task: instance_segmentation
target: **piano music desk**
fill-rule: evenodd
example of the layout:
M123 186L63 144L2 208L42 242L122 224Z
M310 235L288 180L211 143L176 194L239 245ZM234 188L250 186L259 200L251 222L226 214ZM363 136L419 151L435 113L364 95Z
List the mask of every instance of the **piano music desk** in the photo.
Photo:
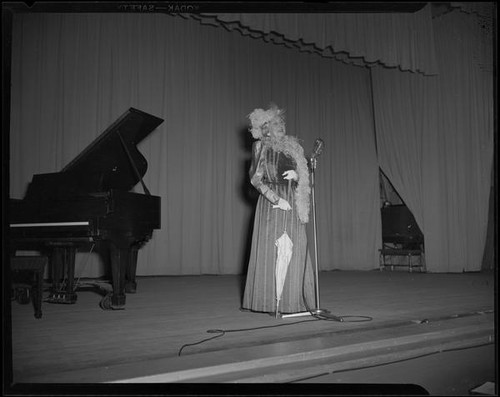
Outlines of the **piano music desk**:
M45 256L11 256L10 261L10 269L11 267L13 285L12 286L14 292L16 287L27 288L28 295L31 299L33 303L35 312L34 313L35 318L42 318L42 311L41 309L43 297L43 280L45 267L48 262L48 258ZM22 283L16 282L20 273L27 273L31 283L28 285Z

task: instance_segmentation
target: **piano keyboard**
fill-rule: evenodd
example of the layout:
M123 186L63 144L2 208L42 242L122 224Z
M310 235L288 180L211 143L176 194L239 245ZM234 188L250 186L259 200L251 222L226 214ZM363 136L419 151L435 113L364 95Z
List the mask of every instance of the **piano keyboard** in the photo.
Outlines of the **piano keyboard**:
M14 228L33 227L61 227L82 226L89 226L90 223L87 221L82 221L80 222L58 222L36 223L26 223L10 224L10 227Z

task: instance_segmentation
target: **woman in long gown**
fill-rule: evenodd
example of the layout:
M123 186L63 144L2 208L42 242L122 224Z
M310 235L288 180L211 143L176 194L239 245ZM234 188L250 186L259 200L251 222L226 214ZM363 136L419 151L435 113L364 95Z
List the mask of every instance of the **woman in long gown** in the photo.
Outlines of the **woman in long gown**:
M309 171L302 147L296 137L286 136L283 111L274 106L266 111L259 109L254 110L249 116L251 127L250 131L255 139L252 150L252 164L249 171L252 185L260 192L255 214L251 251L243 300L242 309L273 314L297 313L314 308L314 292L313 272L307 243L306 224L309 220L310 194ZM275 271L278 255L278 240L285 230L293 244L291 258L283 281L278 280ZM280 297L276 285L283 282Z

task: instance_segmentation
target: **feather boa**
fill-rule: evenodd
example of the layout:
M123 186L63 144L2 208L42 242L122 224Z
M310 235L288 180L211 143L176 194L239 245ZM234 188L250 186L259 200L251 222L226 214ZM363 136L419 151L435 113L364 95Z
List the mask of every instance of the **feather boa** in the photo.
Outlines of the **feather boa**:
M298 182L295 194L295 200L298 217L302 223L306 223L309 221L310 199L310 195L311 189L309 183L309 172L307 163L302 146L299 143L297 138L285 135L281 137L265 137L261 138L262 143L268 146L277 152L280 152L293 158L297 166Z

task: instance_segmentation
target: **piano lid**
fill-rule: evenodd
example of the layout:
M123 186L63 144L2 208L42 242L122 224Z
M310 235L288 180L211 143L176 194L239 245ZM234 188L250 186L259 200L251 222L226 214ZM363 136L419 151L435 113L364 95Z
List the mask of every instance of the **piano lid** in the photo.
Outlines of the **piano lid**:
M382 232L382 236L383 242L392 242L396 243L413 242L423 242L424 238L423 234L410 210L406 205L402 204L403 205L389 205L391 206L381 208Z
M146 160L136 147L140 142L161 124L164 120L134 108L130 108L111 125L96 139L61 171L74 182L78 181L79 189L88 192L99 192L115 189L128 191L139 182L146 172L148 164Z

